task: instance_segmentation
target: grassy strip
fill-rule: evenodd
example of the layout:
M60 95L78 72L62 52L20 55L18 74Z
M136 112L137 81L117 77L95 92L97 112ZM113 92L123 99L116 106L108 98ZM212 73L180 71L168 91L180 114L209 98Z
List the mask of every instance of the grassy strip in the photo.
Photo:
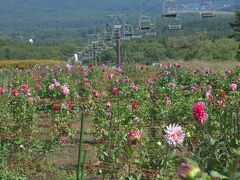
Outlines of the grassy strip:
M49 60L2 60L4 61L0 61L0 68L18 68L23 69L35 66L37 64L41 66L45 66L58 65L67 64L67 62L65 61Z

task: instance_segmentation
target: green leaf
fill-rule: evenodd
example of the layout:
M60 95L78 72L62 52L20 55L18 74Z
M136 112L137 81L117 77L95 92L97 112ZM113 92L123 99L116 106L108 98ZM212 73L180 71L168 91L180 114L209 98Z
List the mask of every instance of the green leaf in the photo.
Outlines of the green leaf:
M211 137L210 136L210 141L211 145L214 145L215 144L217 140Z
M220 174L219 173L215 171L211 171L210 174L215 178L223 179L227 179L229 178L225 176Z

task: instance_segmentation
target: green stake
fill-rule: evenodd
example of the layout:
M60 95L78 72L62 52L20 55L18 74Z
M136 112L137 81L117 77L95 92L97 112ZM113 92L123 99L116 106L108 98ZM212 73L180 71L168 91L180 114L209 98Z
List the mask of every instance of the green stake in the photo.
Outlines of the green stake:
M85 179L84 178L84 169L85 171L84 166L86 159L87 153L85 149L84 151L83 158L83 162L81 168L81 180Z
M82 147L83 137L83 133L84 119L84 113L82 112L81 120L81 124L80 137L79 148L78 161L77 174L77 178L75 179L79 180L79 175L81 163L81 157ZM81 174L81 178L82 180L82 176Z

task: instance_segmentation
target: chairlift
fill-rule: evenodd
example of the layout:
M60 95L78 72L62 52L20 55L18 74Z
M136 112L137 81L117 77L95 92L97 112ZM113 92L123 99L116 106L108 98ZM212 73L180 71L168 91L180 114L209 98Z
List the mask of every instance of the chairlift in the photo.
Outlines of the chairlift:
M123 25L123 36L126 37L132 37L134 33L134 30L132 25L126 23L126 24Z
M213 17L215 16L214 1L212 0L201 0L200 5L200 12L199 10L200 15L202 18L209 17Z
M133 34L132 39L141 39L142 37L142 35L134 35Z
M120 25L114 25L114 28L112 32L112 38L115 40L117 40L121 39L121 30L122 26Z
M142 37L141 30L140 32L140 27L139 27L137 28L136 28L132 37L132 39L141 39Z
M85 59L89 59L93 57L93 52L92 48L87 47L87 48L84 49L83 54L83 55Z
M179 9L177 1L173 0L167 0L163 2L163 18L175 18L179 16Z
M111 46L106 46L106 50L112 50L114 48Z
M170 20L169 19L168 25L168 29L171 30L180 30L182 27L181 19L179 18L175 18Z
M98 45L97 49L100 49L105 46L105 43L103 38L99 37L98 36L97 43L98 41Z
M151 20L152 19L148 16L141 15L139 21L139 25L140 31L149 31L151 27L152 23Z
M112 36L110 32L104 32L104 41L111 41L112 40Z
M146 32L146 36L149 37L153 37L157 36L157 35L156 31L148 31L150 32Z
M151 25L149 31L146 32L146 36L149 37L153 37L157 36L157 34L155 26L155 16L154 19L154 23L151 23Z
M149 31L146 32L146 37L155 37L157 34L155 27L155 24L152 24L149 30Z
M104 28L104 29L103 35L104 41L111 41L112 40L112 36L111 32L112 26L111 26L108 24L106 24Z
M98 47L98 41L93 41L92 43L92 47L93 49L97 49Z

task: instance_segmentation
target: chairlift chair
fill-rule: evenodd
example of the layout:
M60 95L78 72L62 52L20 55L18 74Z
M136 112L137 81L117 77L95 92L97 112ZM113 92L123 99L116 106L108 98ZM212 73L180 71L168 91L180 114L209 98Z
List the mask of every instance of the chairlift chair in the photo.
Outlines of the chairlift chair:
M149 37L155 37L157 34L155 26L155 16L154 19L154 23L151 24L149 31L146 32L146 36Z
M104 41L111 41L112 40L112 36L110 32L104 32Z
M92 48L94 49L98 49L98 41L93 41L92 44Z
M180 30L182 27L181 19L179 18L175 18L171 20L170 20L168 24L168 29L171 30Z
M96 49L100 49L100 50L104 48L105 44L103 40L102 42L101 39L98 43L98 48Z
M111 41L112 40L112 36L111 32L112 26L108 24L106 24L104 28L103 37L104 37L104 41Z
M134 33L134 30L132 25L124 23L126 24L123 25L123 29L122 38L120 39L125 40L130 40L132 37Z
M78 57L81 59L83 55L83 53L84 52L80 51L78 52L77 53Z
M123 36L126 37L132 37L134 33L134 30L132 25L128 24L124 24L123 27Z
M93 57L93 53L92 48L87 48L89 47L85 48L84 52L83 50L83 55L85 59L88 58L89 59Z
M148 31L150 32L146 32L146 36L149 37L153 37L157 36L157 35L156 31Z
M146 36L149 37L155 37L157 34L155 27L155 24L152 24L150 30L146 32Z
M137 28L136 28L132 37L132 39L141 39L142 37L141 30L140 32L140 27L139 27Z
M114 48L111 46L106 46L106 50L112 50Z
M142 35L134 35L133 34L132 39L141 39L142 37Z
M112 37L114 40L118 40L121 39L121 27L123 26L119 25L115 25L113 30L112 33Z
M215 16L214 1L212 0L201 0L200 5L200 10L199 12L201 17L204 18L209 17L213 17Z
M165 19L171 18L175 18L179 16L179 9L177 1L173 0L167 0L163 2L163 18L167 18Z
M168 25L169 30L180 30L181 29L181 25Z
M149 16L145 16L141 15L139 21L139 25L140 31L149 31L151 27L152 24L151 19Z
M129 36L122 36L121 40L127 41L125 40L130 40L132 38Z

